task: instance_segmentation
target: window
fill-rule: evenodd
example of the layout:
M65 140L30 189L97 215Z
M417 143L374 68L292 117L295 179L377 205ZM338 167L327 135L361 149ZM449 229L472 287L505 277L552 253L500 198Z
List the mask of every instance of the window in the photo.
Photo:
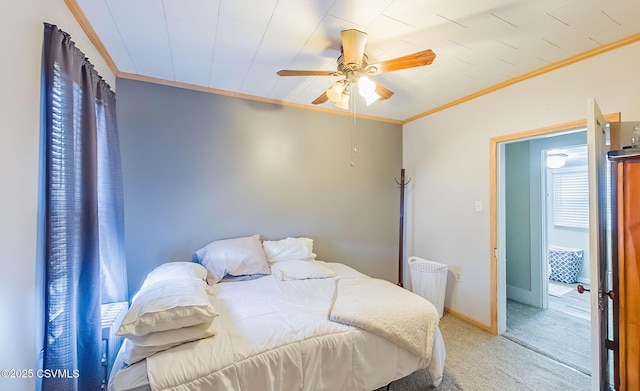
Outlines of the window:
M123 237L122 181L115 111L115 95L67 34L52 25L45 23L43 73L43 153L44 167L42 187L43 201L43 283L44 301L42 369L61 371L69 375L60 377L44 377L40 380L42 390L80 390L99 389L104 383L104 371L102 362L101 303L126 300L126 274Z
M584 169L570 169L558 171L552 173L553 193L553 213L554 225L563 227L589 229L589 189L588 172L585 165Z

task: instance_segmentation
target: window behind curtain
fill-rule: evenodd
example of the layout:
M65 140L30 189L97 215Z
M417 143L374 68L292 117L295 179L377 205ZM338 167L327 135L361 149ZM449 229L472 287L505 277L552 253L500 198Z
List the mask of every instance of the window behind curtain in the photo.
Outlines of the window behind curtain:
M45 24L43 69L44 161L43 189L44 199L44 245L43 254L44 286L44 341L43 368L62 375L42 378L41 387L45 390L100 390L103 378L100 304L109 302L126 300L127 291L123 236L122 183L115 111L115 95L67 34L52 25Z
M127 278L125 265L124 242L124 212L120 154L115 109L115 100L103 99L99 93L95 106L97 138L97 177L99 238L100 274L101 300L103 304L123 301L127 301Z

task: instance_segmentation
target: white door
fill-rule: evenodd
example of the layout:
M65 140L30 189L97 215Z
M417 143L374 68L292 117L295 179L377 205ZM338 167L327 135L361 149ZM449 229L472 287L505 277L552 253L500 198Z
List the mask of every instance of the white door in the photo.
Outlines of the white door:
M605 120L595 100L591 99L587 103L588 108L587 121L588 166L589 176L589 228L591 284L592 290L590 295L591 303L591 391L608 390L608 364L607 366L608 352L605 345L608 333L607 329L608 297L605 293L607 289L606 258L607 254L606 243L607 234L606 225L606 172L608 163L607 156L606 133L607 129Z

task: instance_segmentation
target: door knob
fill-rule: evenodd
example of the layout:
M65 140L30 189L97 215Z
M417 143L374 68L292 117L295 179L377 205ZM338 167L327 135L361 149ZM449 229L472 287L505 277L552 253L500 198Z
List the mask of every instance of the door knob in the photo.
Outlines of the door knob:
M577 284L577 289L578 293L583 294L586 290L586 292L590 292L590 289L586 288L581 284L579 284L578 286ZM607 296L612 300L614 300L614 291L612 290L608 290L610 291L604 292L602 293Z
M579 294L583 294L585 291L590 292L590 289L585 288L582 284L578 284L580 285L577 285L577 290Z

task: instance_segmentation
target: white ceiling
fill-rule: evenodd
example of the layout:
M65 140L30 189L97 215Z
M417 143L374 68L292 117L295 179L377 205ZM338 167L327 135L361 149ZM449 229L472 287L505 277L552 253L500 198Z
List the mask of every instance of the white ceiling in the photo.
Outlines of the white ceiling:
M357 104L357 113L397 120L405 120L478 91L578 54L638 33L640 29L640 0L287 0L76 0L115 63L119 71L282 101L308 105L336 81L336 77L280 77L275 73L281 69L335 70L340 50L340 30L355 28L369 33L366 49L370 64L431 48L438 55L432 65L393 72L375 76L375 81L396 92L391 98L365 107L364 102ZM323 107L338 110L329 100Z

